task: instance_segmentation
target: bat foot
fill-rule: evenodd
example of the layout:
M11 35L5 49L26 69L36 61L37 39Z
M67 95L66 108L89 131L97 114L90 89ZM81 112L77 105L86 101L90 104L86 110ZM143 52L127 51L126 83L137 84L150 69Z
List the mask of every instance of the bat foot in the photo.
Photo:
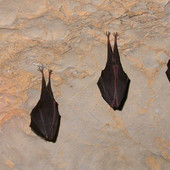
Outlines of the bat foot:
M117 33L113 33L113 36L116 38L120 35L116 32Z
M110 34L110 33L111 32L107 31L106 30L105 34L109 39Z
M38 72L39 70L42 74L43 73L44 67L43 65L39 66L38 67Z
M49 75L51 75L53 71L50 69L48 69L49 73Z

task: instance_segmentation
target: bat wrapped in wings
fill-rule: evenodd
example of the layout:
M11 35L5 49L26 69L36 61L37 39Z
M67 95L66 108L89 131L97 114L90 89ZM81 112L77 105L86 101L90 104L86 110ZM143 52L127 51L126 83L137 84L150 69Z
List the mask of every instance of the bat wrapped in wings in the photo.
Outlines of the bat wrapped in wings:
M102 96L107 103L115 110L122 110L124 104L126 100L128 92L130 81L130 80L127 75L124 71L121 64L119 53L117 45L117 38L118 34L116 32L114 35L115 40L114 41L114 46L112 51L112 49L110 41L110 32L106 32L107 40L108 51L107 62L104 70L102 70L102 72L97 84L100 90Z
M33 109L31 113L31 122L30 126L33 131L39 136L48 141L50 141L55 142L57 138L60 125L60 120L61 116L59 114L58 108L58 104L55 100L52 92L51 85L51 78L52 70L49 70L49 81L46 87L46 83L45 78L44 79L43 67L39 67L39 70L42 74L42 86L40 99L37 104Z

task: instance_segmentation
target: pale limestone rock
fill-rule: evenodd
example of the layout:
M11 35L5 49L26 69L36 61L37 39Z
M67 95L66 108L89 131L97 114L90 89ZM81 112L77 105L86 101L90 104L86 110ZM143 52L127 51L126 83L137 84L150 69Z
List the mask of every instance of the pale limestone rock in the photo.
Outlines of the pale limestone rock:
M165 63L168 61L169 56L164 52L159 52L158 55L158 60Z
M170 11L170 0L165 6L164 8L166 13L168 13L169 15Z
M80 2L71 1L67 1L69 2L66 2L66 4L62 6L61 10L63 11L65 15L67 15L76 17L78 15L78 11L81 9L81 5Z
M59 19L49 19L45 17L46 18L38 18L28 21L24 27L23 31L22 29L21 31L23 36L27 36L26 37L35 39L51 41L52 40L54 41L59 40L63 40L66 35L67 30L66 25L64 22Z
M87 3L91 3L95 5L100 5L105 1L103 0L86 0Z
M2 28L7 27L11 27L15 21L16 19L16 12L15 11L10 9L11 8L6 8L0 7L0 27Z
M71 51L66 52L62 57L57 63L59 66L59 67L58 71L61 72L62 72L68 68L72 68L77 67L80 62L80 60L79 56L75 51L71 50Z
M45 5L45 1L43 0L31 0L27 1L15 0L16 1L10 0L7 1L5 0L1 1L0 2L0 6L3 8L5 8L9 6L8 11L10 11L10 9L11 7L11 9L16 10L14 11L18 13L22 13L23 16L25 14L23 13L32 14L30 13L35 13L39 10L41 10L41 8Z
M95 7L95 6L88 4L83 6L83 10L84 10L89 13L92 13L97 11Z
M143 39L146 34L147 34L146 31L138 29L127 29L127 31L126 29L123 37L121 36L124 40L126 43L133 43L137 42L142 39ZM133 50L133 47L132 48Z
M132 6L131 11L135 12L140 11L140 12L143 11L147 11L146 4L145 2L137 2Z
M155 49L161 50L165 50L168 51L170 46L170 40L169 42L170 38L166 36L160 36L156 35L155 37L151 37L153 38L147 41L144 41L144 44L147 45L151 46Z
M168 84L169 82L167 77L165 73L167 69L166 62L165 65L161 67L157 76L154 84L153 89L155 92L156 93L155 100L154 100L152 108L156 110L157 110L157 112L160 116L163 115L165 116L166 115L169 113L170 106L168 100L169 102L169 98L170 90L169 92L170 87L168 85L170 84ZM161 100L161 96L164 96L163 100L162 98ZM166 109L164 111L164 107L168 109Z
M25 109L30 108L34 108L35 104L36 103L37 103L40 98L40 92L41 92L39 87L39 90L31 89L28 91L27 96L28 94L28 99L26 103L25 102L24 107Z
M90 56L95 59L95 62L98 67L98 68L103 69L104 69L105 65L107 61L107 57L106 52L107 54L106 43L105 45L103 44L97 44L93 46L92 47L92 48ZM98 74L99 76L99 73Z
M149 69L152 68L150 69L155 68L158 66L158 62L156 60L156 56L155 52L149 49L148 48L145 52L145 56L142 57L142 62L145 67Z

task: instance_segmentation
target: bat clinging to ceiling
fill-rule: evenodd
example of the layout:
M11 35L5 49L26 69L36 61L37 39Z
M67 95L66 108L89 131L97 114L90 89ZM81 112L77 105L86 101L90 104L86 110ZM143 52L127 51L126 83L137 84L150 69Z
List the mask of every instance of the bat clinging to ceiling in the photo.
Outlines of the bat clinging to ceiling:
M102 96L107 103L115 110L122 110L124 104L127 97L130 81L130 80L127 75L124 71L122 67L118 50L117 43L117 38L118 34L116 32L114 35L115 40L114 43L113 52L112 49L110 41L110 32L106 32L107 40L108 52L107 61L104 71L103 69L100 77L97 83L100 90Z
M167 65L168 69L167 68L166 74L168 78L169 82L170 80L170 60L169 60Z
M60 125L60 120L61 116L59 115L58 108L58 104L55 100L52 91L51 86L51 82L50 77L51 79L52 70L49 70L49 81L46 87L46 83L45 78L44 79L43 67L39 67L39 70L42 74L42 86L40 99L37 104L34 108L31 113L31 122L30 126L33 131L39 136L48 141L50 141L55 142L57 138Z

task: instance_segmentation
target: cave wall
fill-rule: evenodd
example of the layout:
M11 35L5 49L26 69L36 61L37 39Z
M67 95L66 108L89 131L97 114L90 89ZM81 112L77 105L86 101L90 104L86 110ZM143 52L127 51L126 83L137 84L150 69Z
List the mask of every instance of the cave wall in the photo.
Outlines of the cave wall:
M170 84L165 74L169 57L170 40L169 35L169 24L170 2L166 0L141 0L137 1L119 0L86 0L82 1L78 0L0 0L0 169L6 170L100 170L167 170L170 165L170 116ZM107 31L119 33L118 44L122 65L131 80L128 97L122 111L115 111L104 101L96 84L100 75L106 64L107 54L106 36L103 34ZM55 98L59 105L59 111L61 115L61 124L58 138L56 143L47 142L35 135L30 128L30 113L40 97L41 85L41 73L36 70L40 65L44 65L47 79L47 69L52 69L52 87ZM110 40L113 44L113 35Z

